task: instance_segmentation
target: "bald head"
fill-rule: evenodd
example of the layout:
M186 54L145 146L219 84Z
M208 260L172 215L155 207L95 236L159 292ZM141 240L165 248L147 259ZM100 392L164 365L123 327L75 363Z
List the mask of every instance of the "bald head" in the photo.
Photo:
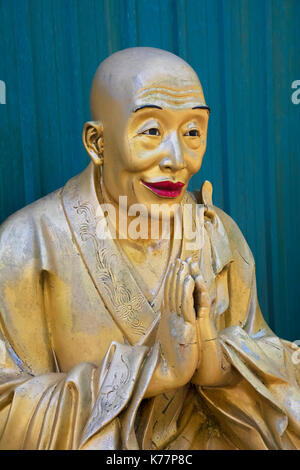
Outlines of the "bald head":
M205 102L201 85L196 73L184 60L173 54L163 50L152 48L136 47L117 52L104 60L97 70L93 81L90 100L91 112L93 120L105 122L108 115L112 115L114 110L122 108L127 115L144 106L168 107L181 109L186 108L205 107Z

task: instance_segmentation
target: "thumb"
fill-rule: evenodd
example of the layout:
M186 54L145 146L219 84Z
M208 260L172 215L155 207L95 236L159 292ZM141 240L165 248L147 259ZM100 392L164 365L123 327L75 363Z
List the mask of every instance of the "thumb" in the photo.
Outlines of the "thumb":
M209 319L210 309L211 305L211 301L207 286L201 274L195 278L195 290L194 292L195 306L197 318L202 320Z

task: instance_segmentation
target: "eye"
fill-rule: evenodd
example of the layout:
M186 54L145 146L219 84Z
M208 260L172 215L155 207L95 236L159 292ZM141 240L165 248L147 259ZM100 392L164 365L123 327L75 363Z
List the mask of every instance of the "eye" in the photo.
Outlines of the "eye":
M160 132L159 129L155 128L152 128L148 129L142 132L142 134L148 135L159 136L160 136Z
M196 129L192 129L190 130L183 135L185 136L200 137L200 134L198 130Z

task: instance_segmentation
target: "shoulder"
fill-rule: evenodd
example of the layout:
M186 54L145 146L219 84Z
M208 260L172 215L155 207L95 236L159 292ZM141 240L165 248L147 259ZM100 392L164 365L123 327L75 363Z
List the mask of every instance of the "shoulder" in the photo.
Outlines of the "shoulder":
M47 195L28 205L17 211L7 218L0 226L0 231L3 232L9 229L13 229L14 226L19 225L25 223L31 223L38 219L47 214L51 216L51 213L56 210L60 202L60 195L61 189L59 189Z
M0 256L2 263L9 253L9 260L24 258L32 255L32 251L38 249L39 244L37 242L48 230L54 222L59 225L65 224L63 212L60 201L60 189L59 189L27 206L16 212L6 219L0 227Z

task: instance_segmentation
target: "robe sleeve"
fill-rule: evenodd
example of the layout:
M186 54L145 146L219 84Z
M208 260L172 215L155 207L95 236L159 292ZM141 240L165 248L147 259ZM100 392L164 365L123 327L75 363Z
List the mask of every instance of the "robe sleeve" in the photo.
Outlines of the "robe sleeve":
M67 372L59 372L56 366L55 354L51 346L51 338L45 318L43 306L42 257L35 221L30 215L30 211L24 210L10 218L0 227L0 425L0 449L66 449L97 448L116 449L120 447L120 434L119 415L129 402L146 358L148 348L142 345L130 346L113 342L99 367L90 363L80 363Z
M271 330L262 317L257 298L254 260L247 244L239 229L229 216L218 210L218 214L222 220L231 244L233 260L228 269L229 306L225 316L225 328L219 331L219 340L224 353L232 366L233 380L230 385L219 387L200 387L199 391L235 446L241 449L300 449L300 372L298 356L291 344L278 338Z

